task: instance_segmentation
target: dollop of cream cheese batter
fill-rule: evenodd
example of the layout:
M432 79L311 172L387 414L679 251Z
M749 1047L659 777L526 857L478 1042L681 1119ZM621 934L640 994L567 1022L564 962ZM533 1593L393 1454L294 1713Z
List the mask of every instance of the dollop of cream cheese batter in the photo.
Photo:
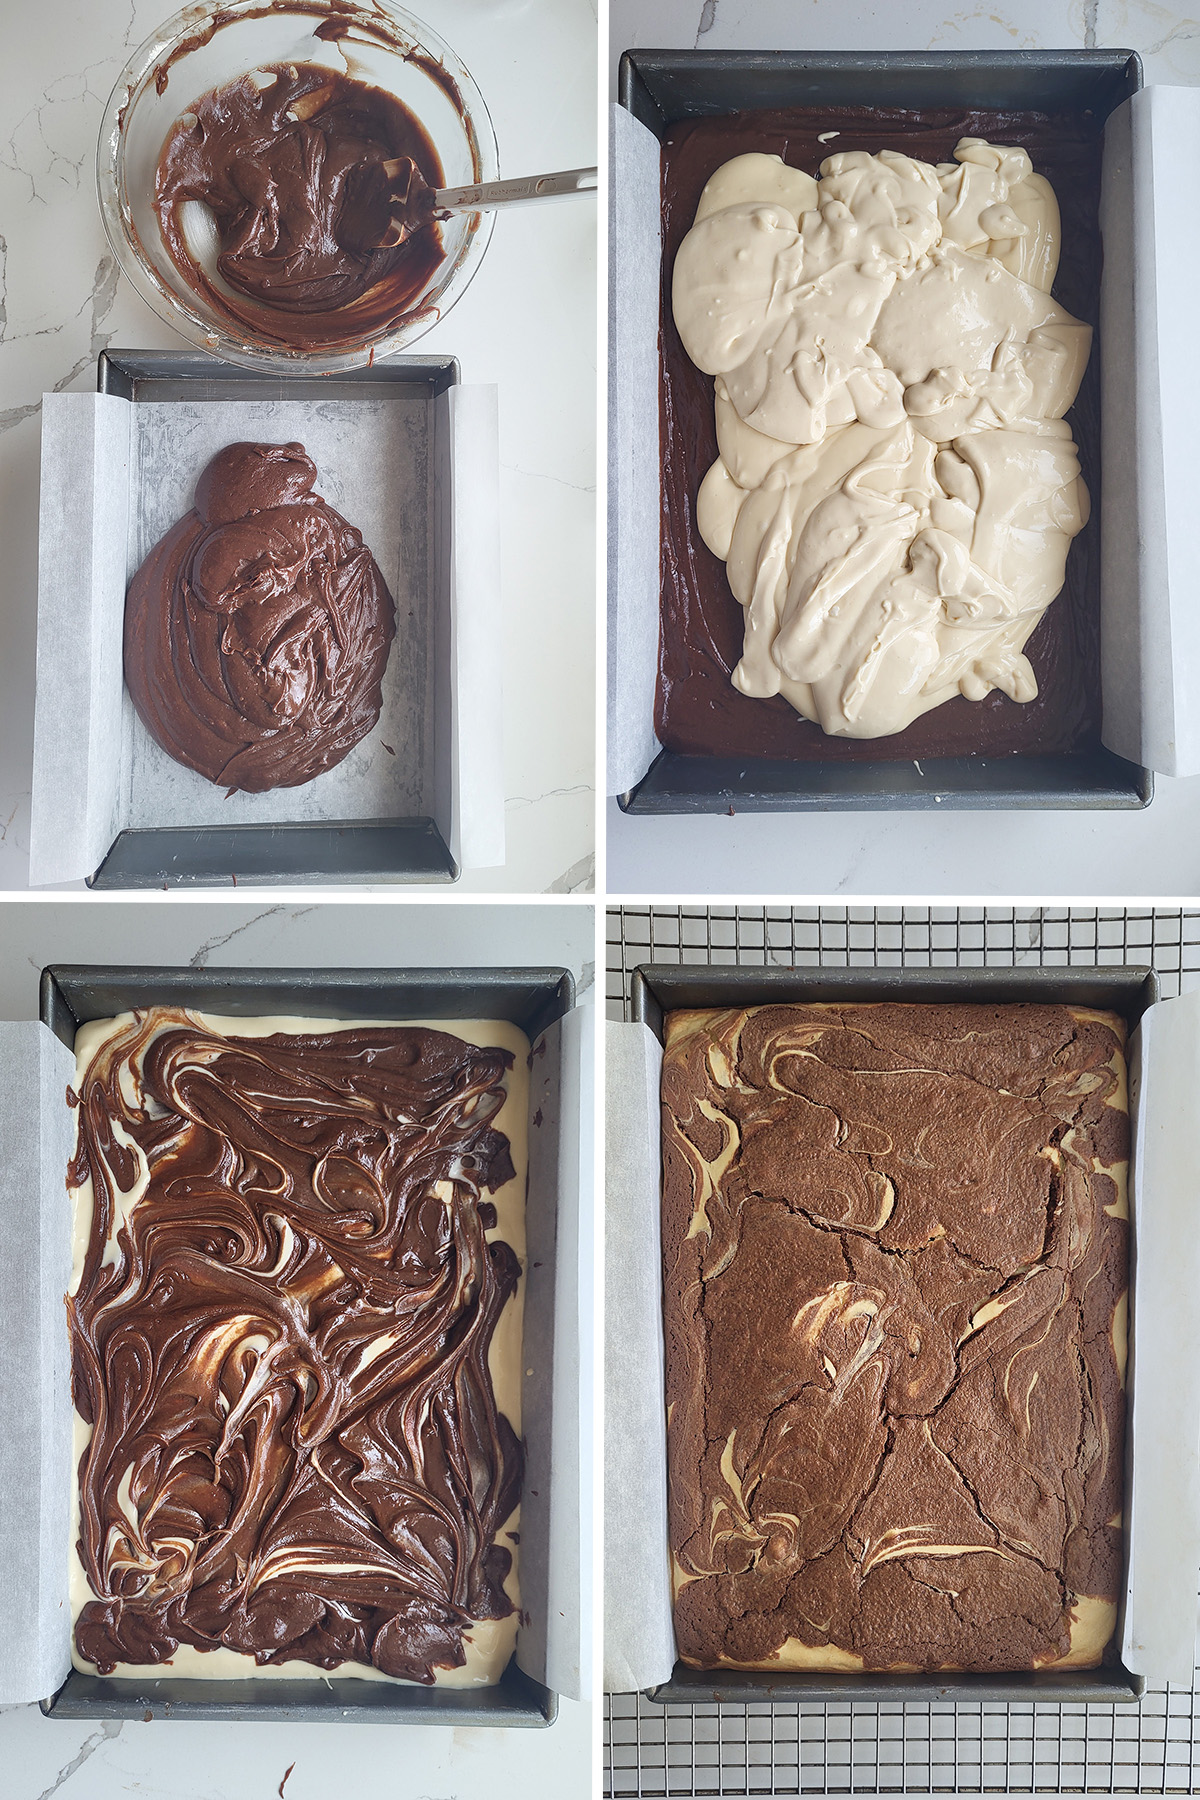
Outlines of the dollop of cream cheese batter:
M932 165L892 151L835 153L823 162L819 181L767 154L741 155L710 178L673 267L673 312L685 348L697 367L714 377L718 457L699 488L696 523L707 546L726 563L731 589L745 611L743 653L731 680L747 696L781 695L829 735L870 739L895 733L958 693L978 701L995 687L1022 703L1038 694L1024 645L1063 584L1068 545L1088 520L1089 502L1066 413L1076 396L1090 354L1091 330L1048 297L1059 255L1059 214L1053 190L1022 150L963 137L950 164Z

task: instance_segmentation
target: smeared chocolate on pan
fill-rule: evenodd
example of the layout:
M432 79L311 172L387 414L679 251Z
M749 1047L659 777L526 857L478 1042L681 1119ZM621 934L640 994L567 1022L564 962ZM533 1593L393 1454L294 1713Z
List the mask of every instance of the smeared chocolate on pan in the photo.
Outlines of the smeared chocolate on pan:
M128 588L124 625L124 674L135 707L151 736L172 758L232 792L298 786L338 764L377 723L382 705L382 681L395 631L395 606L381 572L357 530L313 491L318 471L301 444L235 443L215 455L196 482L195 507L166 534L144 560Z

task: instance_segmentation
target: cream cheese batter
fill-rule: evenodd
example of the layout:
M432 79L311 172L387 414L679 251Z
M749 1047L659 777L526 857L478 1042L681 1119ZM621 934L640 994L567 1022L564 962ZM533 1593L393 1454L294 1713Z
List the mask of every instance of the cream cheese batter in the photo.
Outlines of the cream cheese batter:
M996 687L1020 703L1035 698L1038 684L1023 647L1062 585L1069 543L1087 521L1089 503L1066 413L1076 396L1090 353L1091 331L1049 298L1059 250L1058 203L1024 150L963 137L951 163L935 166L892 151L835 153L822 163L820 181L767 155L744 154L721 166L707 184L673 270L673 314L685 347L696 366L714 376L718 457L699 489L696 523L744 610L744 646L732 684L750 697L782 696L829 735L870 738L893 734L958 693L977 701Z

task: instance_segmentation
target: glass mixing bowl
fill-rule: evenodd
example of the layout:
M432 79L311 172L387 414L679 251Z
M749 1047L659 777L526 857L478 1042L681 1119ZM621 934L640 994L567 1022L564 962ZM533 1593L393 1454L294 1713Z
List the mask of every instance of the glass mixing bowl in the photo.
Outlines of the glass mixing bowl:
M188 282L167 251L153 203L155 175L165 140L176 121L207 93L263 66L304 62L348 75L394 95L417 116L439 155L447 187L473 185L499 178L495 135L485 103L467 69L429 27L383 0L208 0L180 11L137 50L116 85L106 108L98 148L98 191L104 226L121 268L148 304L193 345L244 367L302 374L351 369L393 354L429 331L464 292L484 256L494 223L494 213L457 214L441 223L444 257L404 317L372 336L327 347L288 347L222 317ZM332 23L329 41L315 34Z

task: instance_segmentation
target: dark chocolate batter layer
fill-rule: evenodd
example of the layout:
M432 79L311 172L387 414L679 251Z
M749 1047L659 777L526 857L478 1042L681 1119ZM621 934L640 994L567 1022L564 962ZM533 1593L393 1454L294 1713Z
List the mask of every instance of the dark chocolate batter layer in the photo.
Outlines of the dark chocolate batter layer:
M1060 1006L766 1006L670 1016L662 1085L664 1166L663 1233L670 1535L676 1566L675 1622L681 1657L696 1666L768 1663L792 1639L834 1667L1018 1670L1051 1663L1069 1653L1072 1608L1106 1622L1084 1661L1097 1661L1114 1622L1121 1572L1124 1397L1113 1320L1127 1286L1128 1252L1123 1183L1129 1136L1120 1020Z
M512 1247L485 1234L497 1217L483 1194L514 1178L507 1137L489 1125L503 1103L509 1051L476 1048L435 1029L361 1027L319 1035L220 1038L183 1012L154 1008L102 1047L81 1087L72 1186L93 1178L94 1210L82 1278L69 1306L75 1408L94 1429L79 1466L81 1561L94 1596L75 1624L77 1649L103 1673L120 1663L163 1663L181 1644L246 1652L262 1665L302 1659L328 1669L353 1661L420 1683L463 1663L463 1629L513 1612L503 1585L512 1556L495 1538L519 1500L523 1454L508 1420L497 1410L487 1358L493 1330L521 1272ZM116 1210L137 1181L143 1158L149 1182L118 1230L119 1258L103 1262Z
M694 523L698 486L717 455L712 379L696 368L682 346L671 315L670 286L676 251L692 223L701 191L711 174L728 159L751 150L777 155L815 176L823 159L836 151L893 149L932 163L948 160L963 135L1024 147L1056 192L1062 218L1062 254L1052 296L1078 319L1098 328L1101 249L1099 214L1102 124L1082 115L870 108L826 108L743 113L676 124L662 141L663 293L660 327L662 480L661 551L662 608L656 730L665 748L683 753L840 762L1057 753L1098 747L1100 727L1099 600L1099 350L1097 337L1075 406L1069 415L1092 505L1092 518L1070 548L1064 587L1025 646L1040 687L1036 700L1020 705L996 690L977 703L958 696L893 736L865 741L828 737L779 696L760 700L738 693L729 682L742 650L744 612L729 590L724 564L705 546ZM816 136L830 130L840 134L825 145Z
M124 678L139 715L156 742L176 760L232 792L298 786L338 764L376 724L382 704L382 681L395 629L395 608L383 576L357 530L313 491L318 472L301 445L236 443L217 453L197 480L194 507L150 552L129 585L124 622Z
M293 347L329 350L348 348L393 327L416 309L418 298L445 255L439 226L432 217L398 243L385 245L393 212L391 174L384 164L411 159L432 190L445 186L441 164L430 138L413 113L390 94L324 67L303 63L255 72L273 84L260 90L251 74L207 95L177 122L165 142L155 181L155 207L167 249L183 277L233 328ZM221 245L216 267L223 287L198 266L183 234L179 210L185 201L203 202L214 217Z

